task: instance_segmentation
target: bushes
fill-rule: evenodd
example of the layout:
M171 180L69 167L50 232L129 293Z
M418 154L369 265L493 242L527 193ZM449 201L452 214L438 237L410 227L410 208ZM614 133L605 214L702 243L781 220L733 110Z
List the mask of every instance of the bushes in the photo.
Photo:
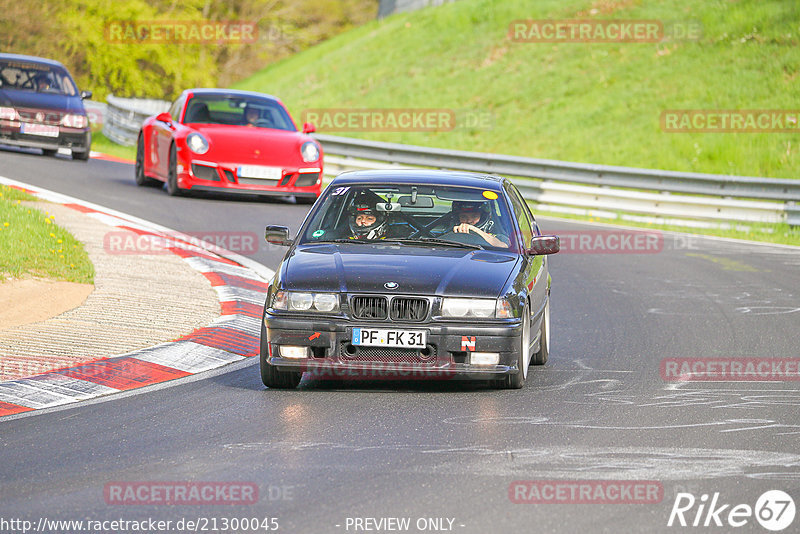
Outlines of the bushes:
M377 10L377 0L232 0L185 0L180 3L167 0L129 0L123 3L112 0L40 0L36 2L14 2L8 6L0 33L4 51L52 58L65 64L75 76L80 89L93 91L96 99L103 100L109 92L117 95L171 99L188 87L228 85L255 72L272 62L375 17ZM146 40L139 42L113 42L108 32L112 26L127 22L140 23L154 21L197 21L245 21L257 24L256 41L242 44L177 42L159 43Z

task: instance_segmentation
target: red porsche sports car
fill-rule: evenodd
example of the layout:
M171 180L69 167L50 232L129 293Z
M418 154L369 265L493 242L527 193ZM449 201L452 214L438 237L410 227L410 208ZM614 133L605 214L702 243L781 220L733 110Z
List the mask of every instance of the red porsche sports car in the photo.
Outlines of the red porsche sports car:
M188 191L216 191L268 195L293 196L299 202L312 202L320 195L323 166L322 146L307 134L314 131L314 124L306 123L300 133L280 99L260 93L219 89L191 89L183 92L168 111L146 119L138 136L135 172L136 183L141 186L161 186L165 181L169 195L179 195Z

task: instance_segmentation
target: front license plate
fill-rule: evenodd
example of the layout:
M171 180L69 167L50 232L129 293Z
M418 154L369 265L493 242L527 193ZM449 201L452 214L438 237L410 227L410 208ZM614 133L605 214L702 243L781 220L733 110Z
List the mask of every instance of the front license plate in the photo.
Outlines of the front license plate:
M363 346L379 346L401 348L424 348L426 345L426 331L418 330L397 330L377 329L353 328L352 335L352 344Z
M41 124L21 123L20 126L20 133L31 135L36 135L48 137L58 137L59 133L59 129L57 126L53 126Z
M283 168L278 167L251 165L243 165L238 168L238 176L246 178L252 178L268 180L281 180Z

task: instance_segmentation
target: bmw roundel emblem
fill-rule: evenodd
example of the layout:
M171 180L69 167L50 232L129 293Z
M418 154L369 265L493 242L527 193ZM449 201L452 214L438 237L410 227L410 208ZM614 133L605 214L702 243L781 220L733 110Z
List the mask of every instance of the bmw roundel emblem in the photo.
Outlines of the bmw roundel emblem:
M398 284L397 282L389 281L384 284L384 287L388 290L393 290L398 288Z

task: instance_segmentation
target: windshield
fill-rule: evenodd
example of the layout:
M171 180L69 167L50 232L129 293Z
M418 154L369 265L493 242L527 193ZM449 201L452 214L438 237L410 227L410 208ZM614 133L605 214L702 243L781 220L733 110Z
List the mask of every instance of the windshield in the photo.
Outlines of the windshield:
M216 94L194 95L188 103L183 123L237 125L258 128L264 128L291 131L296 131L296 127L288 113L282 105L273 100L251 96Z
M77 90L70 76L64 68L43 64L12 60L0 60L0 89L6 89L73 96L77 95Z
M299 244L346 241L355 242L394 241L406 244L424 244L432 246L462 246L466 248L478 248L519 251L510 214L503 196L494 191L465 187L418 185L365 185L329 188L320 205L300 236Z

